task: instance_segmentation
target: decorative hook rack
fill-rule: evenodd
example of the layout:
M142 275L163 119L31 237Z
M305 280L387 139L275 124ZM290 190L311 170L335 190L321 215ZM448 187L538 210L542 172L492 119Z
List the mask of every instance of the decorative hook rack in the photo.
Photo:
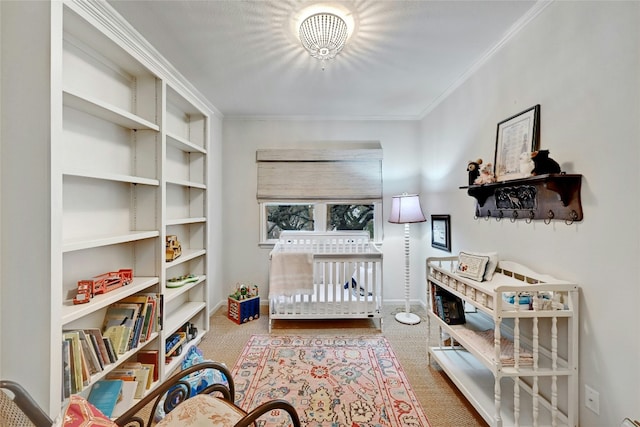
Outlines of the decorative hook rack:
M583 219L583 215L580 197L582 174L549 174L488 184L465 186L459 188L467 189L467 193L476 199L477 203L474 218L483 218L487 220L493 216L498 222L505 218L509 218L512 223L523 218L527 224L536 219L542 219L545 224L550 224L552 220L563 220L568 226Z

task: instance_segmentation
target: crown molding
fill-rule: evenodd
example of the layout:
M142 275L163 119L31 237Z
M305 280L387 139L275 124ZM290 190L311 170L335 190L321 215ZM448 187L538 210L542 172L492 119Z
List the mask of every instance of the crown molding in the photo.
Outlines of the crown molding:
M441 103L446 99L475 73L498 52L516 35L534 19L549 5L556 0L538 0L531 9L510 27L505 33L499 41L488 50L468 69L457 79L439 96L419 114L419 120L423 119Z
M336 116L326 115L322 116L314 115L232 115L228 114L224 116L224 121L309 121L419 121L422 117L415 115L409 115L369 116Z
M195 100L199 108L209 111L211 115L223 118L223 114L165 58L127 21L104 0L65 0L65 4L121 46L158 76L168 82L175 90Z

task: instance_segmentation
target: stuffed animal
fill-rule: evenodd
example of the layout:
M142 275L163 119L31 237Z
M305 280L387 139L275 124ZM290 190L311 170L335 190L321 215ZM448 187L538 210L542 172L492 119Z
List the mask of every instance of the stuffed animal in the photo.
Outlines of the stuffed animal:
M468 183L469 185L473 185L476 179L479 177L480 173L480 166L483 162L482 159L478 159L475 161L471 161L471 159L468 163L467 169L468 173Z
M531 171L532 175L540 175L554 173L561 173L561 167L556 161L549 157L549 150L539 150L531 153L531 155L534 165L534 169Z
M497 181L493 173L492 167L492 163L488 163L481 168L479 177L475 179L474 184L478 185L492 183Z
M523 178L530 177L535 166L533 161L531 157L531 153L523 152L520 156L520 163L519 170Z

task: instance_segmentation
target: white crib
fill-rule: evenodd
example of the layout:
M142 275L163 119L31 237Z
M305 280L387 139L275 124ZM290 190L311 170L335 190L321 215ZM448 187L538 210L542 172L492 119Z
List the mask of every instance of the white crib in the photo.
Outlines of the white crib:
M321 232L283 231L270 254L270 258L277 252L304 252L311 253L313 257L313 293L309 295L304 294L287 296L269 294L269 331L271 331L272 321L276 319L342 319L365 318L378 319L380 331L383 325L382 310L382 253L370 240L367 231Z

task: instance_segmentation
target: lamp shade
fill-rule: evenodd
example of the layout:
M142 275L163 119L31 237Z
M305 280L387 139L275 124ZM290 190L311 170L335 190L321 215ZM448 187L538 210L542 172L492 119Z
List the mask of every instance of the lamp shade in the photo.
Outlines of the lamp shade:
M390 216L388 222L401 224L406 223L410 223L425 222L426 220L420 206L419 196L415 194L411 195L407 194L402 194L404 195L393 196Z

